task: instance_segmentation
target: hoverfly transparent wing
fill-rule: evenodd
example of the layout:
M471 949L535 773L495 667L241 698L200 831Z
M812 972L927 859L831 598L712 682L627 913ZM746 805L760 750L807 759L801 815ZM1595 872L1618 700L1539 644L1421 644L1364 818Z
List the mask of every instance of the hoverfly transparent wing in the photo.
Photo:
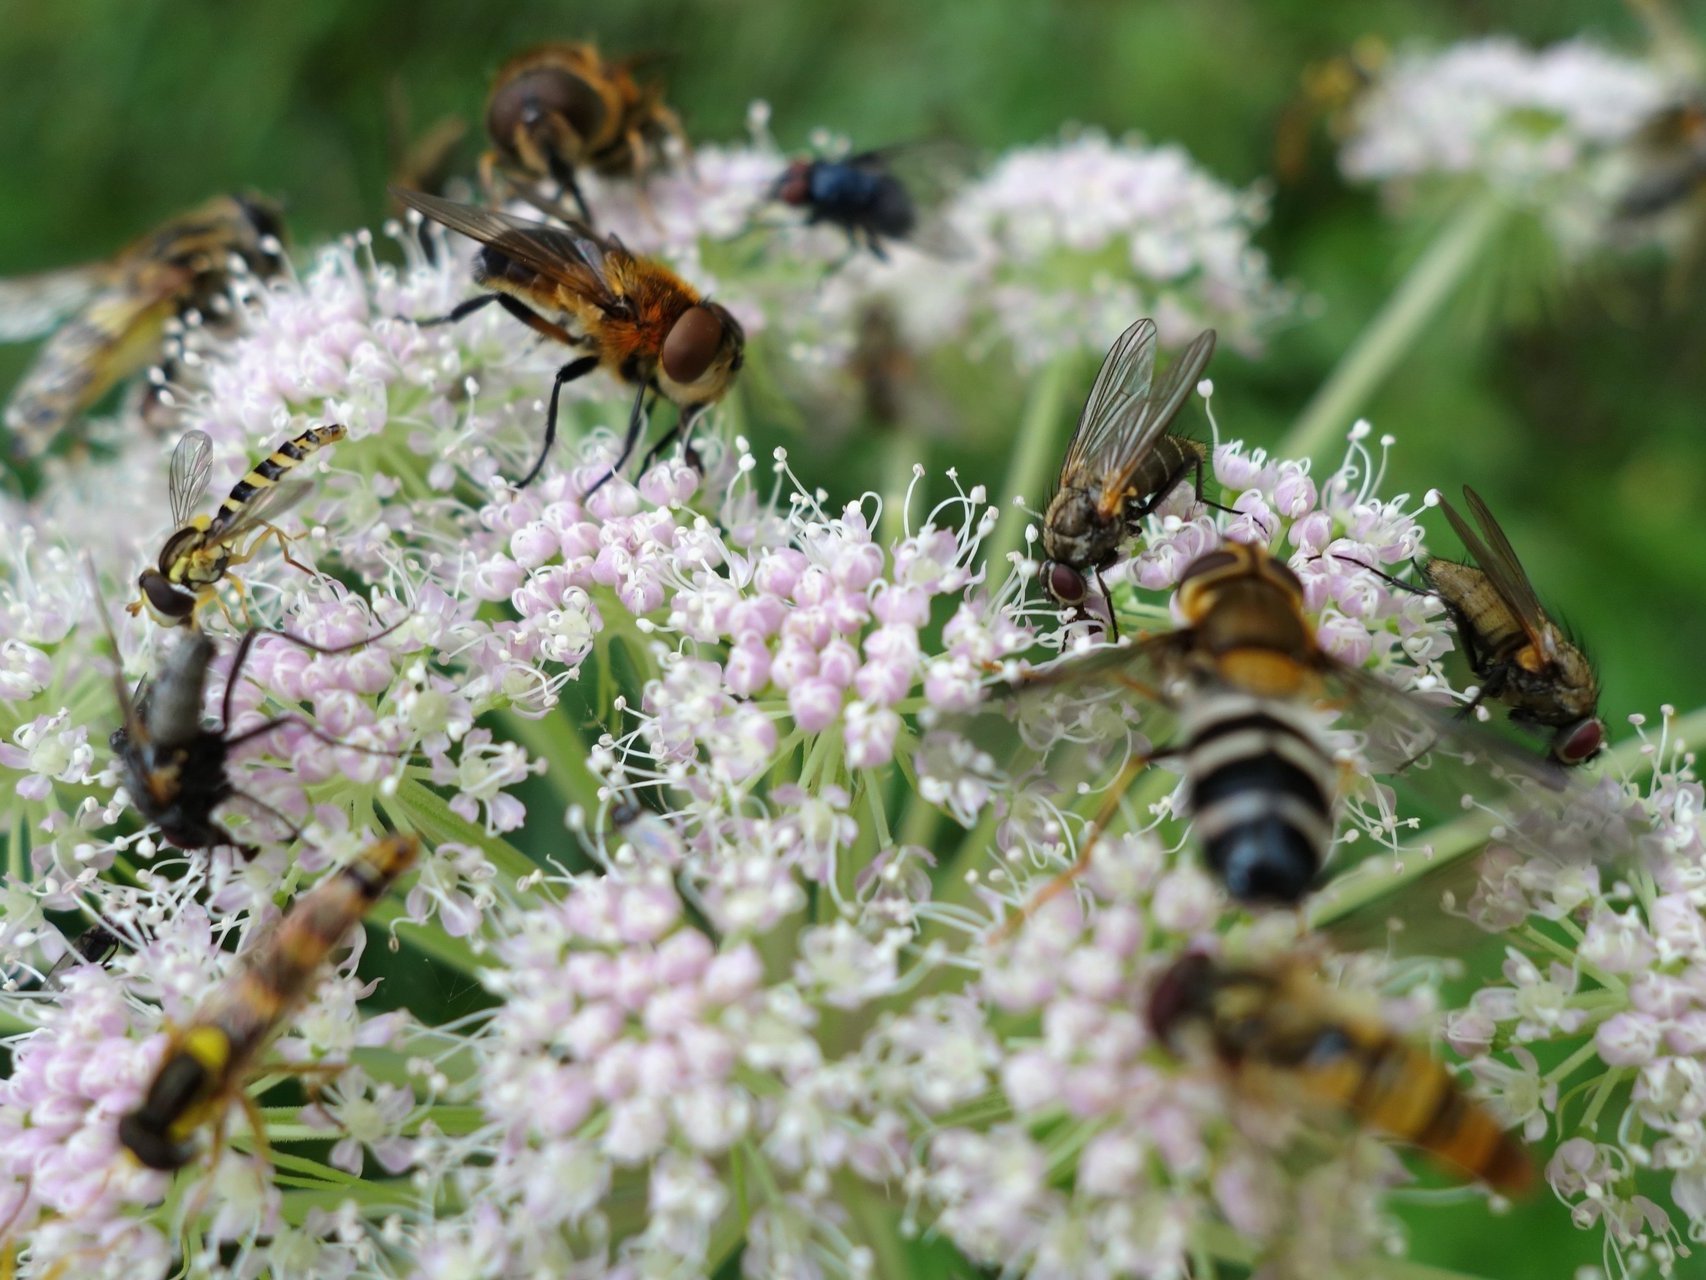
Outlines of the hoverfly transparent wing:
M206 545L211 546L233 543L251 531L274 522L283 514L304 500L314 488L311 481L298 479L282 481L260 492L251 500L235 511L222 508L209 525L206 536Z
M7 343L27 341L44 335L89 301L106 283L112 270L106 263L83 266L0 280L0 342Z
M175 448L170 462L168 487L170 512L174 529L180 529L189 524L210 480L212 468L212 440L208 434L199 430L192 430L184 435Z
M560 228L497 211L464 204L393 186L389 192L394 198L431 219L528 266L548 278L585 293L602 305L616 302L605 275L609 246L588 228L575 222Z

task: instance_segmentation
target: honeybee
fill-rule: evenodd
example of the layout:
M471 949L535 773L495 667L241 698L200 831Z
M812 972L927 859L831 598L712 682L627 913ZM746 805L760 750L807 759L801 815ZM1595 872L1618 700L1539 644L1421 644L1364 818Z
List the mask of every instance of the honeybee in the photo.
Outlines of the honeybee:
M1296 956L1263 968L1229 966L1199 951L1181 956L1157 979L1148 996L1147 1019L1156 1038L1176 1054L1191 1058L1207 1053L1243 1085L1266 1094L1294 1094L1343 1113L1360 1126L1414 1144L1438 1160L1508 1195L1520 1195L1532 1185L1535 1170L1525 1149L1490 1112L1469 1096L1444 1065L1370 1015L1350 1009Z
M209 668L216 651L212 639L200 630L185 632L166 653L152 680L143 682L134 698L116 670L113 680L123 720L108 742L124 773L126 791L141 817L156 826L167 843L188 850L229 846L247 860L257 856L258 847L240 842L213 817L214 811L230 799L239 799L281 821L295 838L301 834L289 818L269 804L234 787L226 766L233 750L291 724L332 745L373 754L385 754L330 739L297 714L283 714L238 734L229 732L234 690L256 638L272 633L315 653L335 654L359 648L392 632L399 623L350 645L323 648L291 634L251 628L237 646L225 688L218 727L206 727L202 718ZM116 656L118 644L108 631Z
M485 189L493 192L498 169L528 180L549 179L572 198L582 220L593 221L575 174L583 165L600 175L640 179L663 163L662 143L669 138L688 144L677 114L663 102L661 85L637 83L632 74L633 61L607 62L591 42L554 42L529 50L506 61L495 78L487 102L485 124L493 148L480 161ZM559 211L536 200L548 214Z
M590 487L587 497L613 477L629 458L645 424L647 395L659 395L679 408L677 424L646 454L642 469L675 437L688 438L696 418L726 395L744 361L745 330L726 308L705 298L661 263L631 254L616 238L602 238L578 223L559 228L410 191L396 190L392 193L424 215L484 245L474 261L475 281L490 290L458 305L447 315L417 322L424 326L455 322L494 301L538 334L586 352L561 367L554 378L541 454L517 487L525 487L539 474L554 440L561 387L600 368L636 390L621 453L611 471ZM540 312L561 316L561 324Z
M145 568L137 580L142 596L126 608L133 616L145 608L163 626L196 628L199 611L217 597L215 588L231 568L251 559L262 541L274 537L287 563L306 572L310 571L290 556L287 536L271 522L310 492L306 481L284 482L285 475L319 450L346 438L348 430L339 423L310 428L284 443L246 472L212 516L190 514L207 488L211 473L212 438L200 430L187 432L174 451L169 472L169 503L175 531L164 542L155 567ZM237 545L251 532L256 536L243 546ZM241 596L241 581L232 579Z
M239 958L237 970L224 981L186 1026L177 1030L141 1105L118 1120L119 1140L144 1166L174 1172L196 1158L195 1133L210 1122L215 1125L214 1151L218 1150L229 1105L235 1100L246 1112L257 1144L265 1146L265 1121L243 1088L245 1074L283 1021L310 996L323 963L397 879L411 868L419 855L419 839L413 835L388 835L298 898L270 932Z
M274 275L283 267L283 225L278 207L256 196L220 196L174 219L129 246L108 262L0 284L0 339L17 341L45 332L69 312L74 314L54 331L14 391L4 413L14 456L33 457L45 451L64 428L92 407L114 385L161 358L166 322L191 310L211 313L229 287L234 271L244 270L261 279Z
M771 186L770 198L806 212L806 226L827 223L844 231L851 253L866 247L879 261L888 259L885 241L904 241L936 257L962 257L966 247L942 221L930 215L926 205L939 198L965 163L958 150L939 145L918 144L869 150L840 158L810 157L793 160Z
M1216 332L1205 329L1172 364L1158 387L1154 385L1156 325L1142 318L1123 332L1104 359L1066 451L1055 492L1045 511L1042 538L1045 556L1038 577L1047 594L1062 605L1083 608L1087 594L1086 571L1094 573L1106 599L1101 573L1117 559L1121 545L1140 530L1141 522L1188 476L1193 476L1195 499L1203 503L1203 473L1208 454L1206 444L1169 433L1169 428L1197 384L1213 352ZM1108 618L1117 631L1110 600Z
M1495 793L1516 812L1520 802L1532 805L1538 818L1589 804L1581 789L1567 789L1563 771L1321 649L1304 608L1304 586L1291 568L1261 548L1229 542L1192 562L1180 580L1176 604L1186 623L1175 631L1065 659L1031 674L963 726L963 736L989 750L1011 721L1029 746L1035 723L1059 725L1113 700L1140 703L1140 738L1092 744L1091 759L1123 754L1127 762L1079 846L1078 862L1033 900L1030 911L1066 887L1084 868L1136 773L1159 759L1177 759L1185 779L1185 804L1208 866L1235 900L1252 905L1296 905L1317 886L1333 840L1347 734L1372 772L1402 772L1412 789L1431 793L1442 809L1459 810L1462 796ZM1608 822L1598 831L1576 822L1568 834L1586 856L1607 856L1619 848L1617 829Z
M1511 706L1510 719L1521 725L1551 731L1549 753L1561 765L1579 765L1595 757L1605 746L1605 725L1596 712L1600 688L1588 658L1546 614L1506 535L1477 493L1465 485L1462 493L1484 536L1478 536L1443 497L1438 503L1475 563L1465 565L1431 556L1419 566L1425 582L1445 604L1480 687L1472 707L1488 697Z

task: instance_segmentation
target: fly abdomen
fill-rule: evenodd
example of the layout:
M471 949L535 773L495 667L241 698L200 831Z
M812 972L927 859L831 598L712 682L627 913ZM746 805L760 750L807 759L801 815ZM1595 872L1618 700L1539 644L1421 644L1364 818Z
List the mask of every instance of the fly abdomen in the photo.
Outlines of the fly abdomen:
M1181 724L1191 814L1209 866L1233 897L1242 902L1293 904L1307 894L1324 860L1332 835L1331 800L1337 773L1304 710L1229 691L1187 705Z
M1169 434L1164 434L1156 439L1132 478L1127 516L1128 523L1134 523L1154 511L1188 475L1199 474L1206 461L1207 449L1201 442Z
M254 466L233 488L210 523L207 533L211 537L236 520L261 493L277 485L284 476L318 450L342 440L347 436L347 430L341 423L308 428L298 436L281 444L274 452Z

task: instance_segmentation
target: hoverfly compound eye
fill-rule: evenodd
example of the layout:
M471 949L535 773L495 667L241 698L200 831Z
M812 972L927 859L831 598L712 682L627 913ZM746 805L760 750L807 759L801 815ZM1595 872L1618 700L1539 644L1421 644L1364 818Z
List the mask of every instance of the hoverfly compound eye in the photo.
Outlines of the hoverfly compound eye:
M702 304L690 308L677 320L664 341L661 353L661 361L664 372L674 382L685 384L693 383L703 376L711 366L723 344L726 326L720 316Z
M1591 759L1604 748L1604 724L1596 718L1588 718L1578 722L1559 731L1554 739L1553 754L1562 764L1571 765L1583 763Z
M1039 579L1045 591L1051 598L1064 605L1078 605L1083 602L1087 593L1087 586L1083 574L1073 567L1061 562L1051 560L1043 563L1039 571Z
M487 128L490 136L501 145L508 145L519 128L532 125L548 116L559 116L584 137L595 133L603 123L604 105L596 93L578 77L556 68L539 68L522 73L494 91L488 107Z

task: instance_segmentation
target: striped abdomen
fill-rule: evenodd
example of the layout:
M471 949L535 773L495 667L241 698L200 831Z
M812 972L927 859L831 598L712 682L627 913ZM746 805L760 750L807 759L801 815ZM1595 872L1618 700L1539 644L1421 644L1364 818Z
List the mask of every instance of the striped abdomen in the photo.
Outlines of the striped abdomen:
M1311 889L1333 838L1332 800L1338 772L1305 707L1229 689L1211 689L1182 707L1180 729L1190 812L1208 864L1233 897L1242 902L1295 904Z
M1199 480L1207 458L1207 448L1202 442L1171 434L1163 434L1154 441L1131 477L1125 518L1130 526L1157 508L1188 475L1194 475ZM1193 494L1200 485L1194 481Z
M1489 1112L1467 1095L1444 1065L1372 1020L1347 1019L1321 1027L1312 1039L1293 1046L1299 1051L1295 1062L1275 1064L1294 1067L1301 1087L1313 1096L1343 1109L1363 1126L1413 1144L1503 1192L1520 1193L1532 1179L1532 1167L1524 1149Z
M412 867L420 848L416 836L387 836L296 900L271 932L241 959L239 966L176 1037L141 1106L120 1120L119 1138L146 1166L162 1169L178 1169L195 1156L190 1138L239 1087L244 1070L288 1014L307 997L320 966L399 876Z
M244 512L262 493L276 486L284 476L318 450L347 438L347 428L339 423L309 428L296 437L283 443L270 455L256 464L233 488L211 520L206 532L208 538L214 538L240 518Z

